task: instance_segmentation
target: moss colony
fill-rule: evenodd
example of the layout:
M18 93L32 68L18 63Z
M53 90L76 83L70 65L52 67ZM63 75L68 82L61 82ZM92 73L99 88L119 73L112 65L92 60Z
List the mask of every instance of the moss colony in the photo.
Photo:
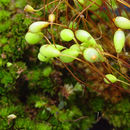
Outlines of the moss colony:
M126 130L130 129L130 100L129 96L130 92L129 77L129 58L130 36L129 30L130 28L130 14L126 7L130 7L127 0L124 2L113 0L97 0L95 3L93 0L88 2L84 0L18 0L0 0L0 130L74 130L86 130L90 129L97 123L104 119L114 128L118 130Z

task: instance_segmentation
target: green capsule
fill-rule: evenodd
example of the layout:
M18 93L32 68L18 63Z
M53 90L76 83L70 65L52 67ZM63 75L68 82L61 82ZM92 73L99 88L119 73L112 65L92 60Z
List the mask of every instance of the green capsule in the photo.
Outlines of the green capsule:
M78 57L79 53L77 50L74 50L74 49L67 49L61 52L61 55L60 58L62 62L64 62L64 63L69 63L75 60L76 57ZM67 55L67 56L62 56L62 55ZM75 57L75 58L72 58L72 57ZM71 57L71 56L73 56ZM70 56L70 57L69 57Z
M107 84L110 84L110 82L108 80L110 80L112 83L114 83L119 80L115 76L111 74L104 75L106 76L106 78L108 78L106 79L104 78L104 80ZM107 80L107 79L109 79Z
M86 43L88 42L84 42L80 44L82 45L81 46L88 48L88 47L92 47L91 44Z
M29 27L29 31L33 33L39 32L44 28L46 28L49 24L49 22L41 21L36 22L32 23Z
M85 59L86 60L92 63L100 61L99 60L99 56L100 56L97 50L93 48L88 48L84 50L83 55Z
M77 44L73 44L70 48L71 49L77 50L79 52L84 50L84 47Z
M55 14L50 14L48 18L48 21L53 22L55 21Z
M44 57L51 58L60 56L60 51L53 46L54 45L47 45L49 44L41 46L40 51L40 52Z
M97 44L96 44L93 42L93 43L90 42L83 42L83 43L81 43L81 46L88 48L88 47L96 47ZM94 43L94 44L93 43Z
M24 9L25 12L30 12L31 13L35 11L33 7L29 5L26 5Z
M49 60L49 58L47 58L40 53L38 53L38 59L43 62L48 62Z
M104 51L101 45L99 44L98 43L95 47L99 49L99 50L103 52Z
M85 43L87 43L90 47L90 45L94 45L92 46L96 45L96 41L95 40L87 31L83 30L77 30L75 33L77 39L82 42Z
M117 53L120 53L122 50L124 46L125 42L125 35L123 31L119 29L115 32L114 37L114 45Z
M72 40L73 40L74 36L74 34L72 30L68 29L63 29L60 34L61 39L64 41L68 41L68 42Z
M114 22L116 26L122 29L130 29L130 20L126 18L121 16L117 16L117 17L113 19Z
M104 51L101 45L99 44L94 45L96 44L92 45L91 45L87 43L82 43L81 46L88 48L89 47L93 47L100 50L102 53ZM104 56L103 58L102 54L98 54L100 55L98 57L100 62L104 62Z
M66 47L56 44L54 45L55 44L51 45L60 51L66 48Z
M30 44L35 44L39 42L43 37L43 34L40 32L37 33L27 32L25 36L25 40Z

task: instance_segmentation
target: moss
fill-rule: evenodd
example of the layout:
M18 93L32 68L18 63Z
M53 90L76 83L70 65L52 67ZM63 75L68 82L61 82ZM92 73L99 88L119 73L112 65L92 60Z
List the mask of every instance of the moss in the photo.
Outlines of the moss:
M25 39L25 35L28 30L29 25L34 21L43 20L47 21L49 14L57 7L54 13L57 17L55 22L66 26L72 28L72 20L74 23L74 27L71 31L75 31L78 29L83 29L89 31L97 38L101 32L101 39L97 39L97 43L101 42L106 53L116 56L116 55L112 46L112 38L114 30L115 29L110 22L113 17L107 7L105 12L102 7L97 11L95 12L99 18L95 17L94 13L87 10L81 15L77 17L79 13L85 8L77 2L77 0L67 2L76 10L73 10L64 2L58 6L59 1L46 5L44 9L39 12L33 13L27 13L23 12L25 4L29 4L36 9L44 7L44 1L38 0L30 0L26 1L20 0L0 0L0 72L0 130L20 129L31 130L72 130L80 129L84 130L89 129L97 122L97 115L101 112L102 117L108 120L109 123L118 128L124 130L130 128L130 118L129 109L130 111L129 96L127 93L128 87L120 83L107 85L105 84L101 75L97 73L99 71L104 74L108 71L112 72L117 75L120 80L127 81L120 73L119 75L113 70L120 72L121 67L125 65L126 71L124 75L128 74L127 64L128 58L125 51L118 57L125 61L120 64L112 57L105 57L108 59L108 63L98 63L93 65L88 63L86 65L75 60L74 62L65 65L73 72L73 76L69 73L66 68L58 59L54 58L51 62L47 63L40 62L37 58L40 46L48 43L46 39L42 39L39 43L33 46L26 43ZM60 32L64 27L62 26L52 25L55 43L62 45L68 48L74 43L74 41L68 42L63 42L59 36ZM53 43L51 26L49 26L41 32ZM47 66L51 66L52 69L48 76L42 73ZM16 119L9 120L8 116L12 114L16 115ZM86 86L79 81L82 80L87 84ZM53 1L54 0L49 0L45 2L46 4ZM74 76L80 79L77 81ZM122 14L124 10L120 8ZM78 58L82 58L81 54ZM95 71L95 66L98 69ZM101 26L102 30L99 29Z

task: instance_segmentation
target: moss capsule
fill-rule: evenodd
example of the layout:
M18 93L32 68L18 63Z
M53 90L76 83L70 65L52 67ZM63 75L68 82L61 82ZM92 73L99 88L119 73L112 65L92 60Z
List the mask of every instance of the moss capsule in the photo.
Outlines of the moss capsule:
M29 5L26 5L24 9L25 12L30 12L31 13L35 11L33 7Z
M32 23L29 27L29 31L33 33L39 32L44 28L46 28L49 24L49 22L41 21L36 22Z
M60 34L61 39L64 41L69 41L73 40L74 36L74 34L72 30L68 29L63 29Z
M55 21L55 15L54 14L50 14L48 17L48 21L53 22Z
M124 47L125 41L125 35L123 31L119 29L115 32L114 37L114 45L117 53L120 53L121 52L123 47Z
M43 62L45 62L49 61L49 58L44 57L41 53L38 53L38 59Z
M30 44L35 44L39 42L43 37L43 34L40 32L37 33L27 32L25 36L25 40Z
M43 45L42 47L41 45L40 52L44 57L51 58L60 56L60 51L53 46L51 45Z
M108 80L110 80L112 83L114 83L119 80L115 76L111 74L104 75L106 76L106 78L108 78L106 79L104 78L104 80L107 84L110 84L110 82ZM109 79L107 80L107 79Z
M99 54L97 50L93 48L88 48L84 50L83 55L85 59L86 60L92 63L100 61L99 60Z
M117 16L117 17L113 19L114 22L116 26L122 29L130 29L130 20L126 18L121 16Z
M87 43L90 47L90 45L94 45L92 46L96 45L96 41L95 40L87 31L83 30L77 30L75 33L77 39L82 42Z
M66 47L56 44L55 45L53 44L52 46L59 50L59 51L65 49Z
M79 52L77 50L74 50L74 49L67 49L61 52L61 55L60 58L62 62L64 62L64 63L69 63L75 60L76 57L79 55ZM72 58L72 57L75 57L75 58ZM63 54L64 56L62 56ZM65 55L67 55L66 57ZM70 56L70 57L69 56ZM71 56L72 56L72 57Z
M83 46L81 46L77 44L74 44L69 48L72 49L79 51L79 52L84 50L86 48Z

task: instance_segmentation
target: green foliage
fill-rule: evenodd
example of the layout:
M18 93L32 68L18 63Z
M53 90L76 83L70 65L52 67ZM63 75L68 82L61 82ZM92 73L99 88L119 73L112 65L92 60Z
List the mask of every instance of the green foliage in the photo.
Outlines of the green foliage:
M11 13L8 11L4 10L0 10L0 21L5 20L7 20L9 18Z
M115 126L118 127L124 127L122 126L130 128L130 114L129 112L130 108L130 104L128 99L125 99L121 101L114 106L113 107L110 105L109 105L105 114L105 116L110 122L111 123ZM111 109L111 111L108 110ZM110 113L115 113L113 114Z
M10 2L10 0L1 0L0 2L0 6L7 6Z

